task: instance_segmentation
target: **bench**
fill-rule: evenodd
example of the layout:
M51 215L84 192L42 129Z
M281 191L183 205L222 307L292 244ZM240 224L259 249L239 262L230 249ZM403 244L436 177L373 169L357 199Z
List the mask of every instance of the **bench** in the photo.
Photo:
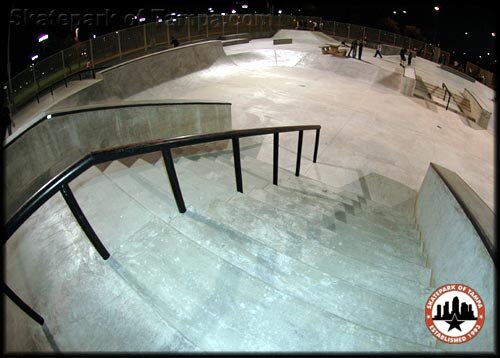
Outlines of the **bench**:
M345 57L347 53L347 48L339 48L343 45L337 44L327 44L325 45L319 46L321 49L323 54L330 54L334 56L343 57Z

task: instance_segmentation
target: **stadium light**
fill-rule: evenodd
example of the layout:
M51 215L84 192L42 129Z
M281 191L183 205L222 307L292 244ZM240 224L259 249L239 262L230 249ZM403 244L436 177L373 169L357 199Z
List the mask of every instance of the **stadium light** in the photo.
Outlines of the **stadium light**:
M38 37L38 41L39 43L44 41L48 39L48 34L42 34Z
M31 60L34 61L37 59L38 59L38 55L35 55L31 57Z

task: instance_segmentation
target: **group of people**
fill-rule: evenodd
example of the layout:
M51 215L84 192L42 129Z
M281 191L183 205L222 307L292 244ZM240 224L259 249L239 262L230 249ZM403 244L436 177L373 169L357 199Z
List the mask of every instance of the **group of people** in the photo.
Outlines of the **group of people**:
M351 44L349 52L347 53L347 57L350 57L352 52L352 57L356 59L356 55L358 55L358 59L361 60L363 48L366 42L366 36L365 38L358 41L356 39L351 42ZM344 45L346 43L342 42L343 46Z
M407 50L406 47L402 47L400 51L400 66L404 68L406 67L405 62L406 64L406 54L408 54L408 66L411 66L412 58L414 56L412 50Z

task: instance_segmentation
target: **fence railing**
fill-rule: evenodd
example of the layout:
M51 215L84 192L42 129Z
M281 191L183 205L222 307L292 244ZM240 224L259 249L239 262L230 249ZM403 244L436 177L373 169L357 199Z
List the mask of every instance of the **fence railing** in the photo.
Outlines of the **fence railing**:
M283 15L243 14L232 14L224 15L214 14L212 15L199 15L166 20L161 22L151 22L109 33L74 45L33 64L10 79L6 85L10 109L14 112L21 106L34 99L42 91L70 76L85 69L89 62L92 67L111 65L147 53L169 48L174 37L182 43L214 39L220 36L247 33L252 35L272 32L281 29L312 29L315 21L319 30L335 37L344 38L348 40L366 38L370 42L417 49L417 55L435 62L449 64L450 53L439 48L415 39L386 31L358 25L324 20L318 17ZM481 74L485 76L484 84L491 86L494 82L493 73L482 69Z
M448 94L448 99L446 107L446 110L448 110L450 101L452 97L452 93L449 90L444 82L442 84L442 88L444 91L443 101L446 101L446 97Z
M105 261L109 258L110 254L93 229L81 209L69 186L70 182L92 166L101 163L137 155L160 151L162 154L173 195L179 212L184 213L186 208L172 158L171 149L186 146L225 140L232 140L236 187L237 191L243 193L243 186L240 155L239 139L246 137L273 134L274 143L273 148L273 184L278 186L279 137L279 133L292 132L299 132L295 175L299 177L301 163L303 132L307 130L316 130L313 160L314 164L317 158L321 125L302 125L300 126L288 126L235 130L222 132L184 136L168 139L139 143L102 150L90 153L52 178L22 205L5 225L4 245L19 227L39 208L56 193L60 192L72 213L93 246ZM45 324L44 319L3 282L3 292L21 309L30 317L41 325Z

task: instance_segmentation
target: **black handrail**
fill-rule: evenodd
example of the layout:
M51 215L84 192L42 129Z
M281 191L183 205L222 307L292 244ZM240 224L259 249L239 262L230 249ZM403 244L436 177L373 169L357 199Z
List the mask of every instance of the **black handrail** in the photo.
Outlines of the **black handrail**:
M92 244L105 261L111 256L92 228L78 204L69 186L70 182L93 165L132 156L159 151L162 152L170 184L179 212L184 213L186 209L171 154L171 149L186 146L224 140L232 140L237 192L243 192L240 155L239 139L245 137L272 134L274 139L273 170L273 184L278 186L278 161L279 133L299 131L298 143L296 177L300 172L300 158L302 150L303 130L315 130L316 134L313 161L316 163L321 125L302 125L300 126L288 126L246 129L204 134L190 135L132 144L95 151L86 155L51 179L27 200L8 221L5 226L5 244L14 233L33 213L56 193L60 191L68 206ZM4 281L2 290L13 302L35 321L43 326L44 319L9 288Z
M443 90L444 88L444 93L443 102L446 98L446 94L449 94L448 100L446 108L447 111L449 106L449 105L452 95L448 88L447 87L443 81L442 86Z

